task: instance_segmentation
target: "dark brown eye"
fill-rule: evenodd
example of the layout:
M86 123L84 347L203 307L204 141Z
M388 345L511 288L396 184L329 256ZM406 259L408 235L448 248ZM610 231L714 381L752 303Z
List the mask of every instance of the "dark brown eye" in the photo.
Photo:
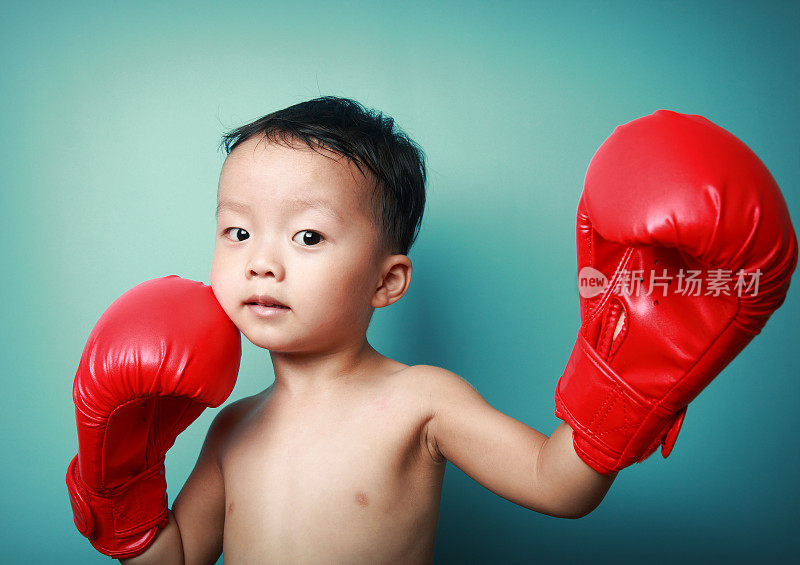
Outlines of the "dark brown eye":
M227 236L230 233L234 233L235 241L242 241L249 238L249 234L245 229L232 227L225 229L223 233L229 239L233 239Z
M293 239L298 243L305 246L312 246L317 244L323 240L322 236L317 232L310 230L302 230L295 235Z

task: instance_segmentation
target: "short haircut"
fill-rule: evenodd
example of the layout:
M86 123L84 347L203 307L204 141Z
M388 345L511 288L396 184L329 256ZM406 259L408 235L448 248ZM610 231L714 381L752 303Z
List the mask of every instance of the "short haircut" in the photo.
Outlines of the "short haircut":
M224 134L220 146L228 154L241 143L255 135L264 135L267 140L288 142L300 140L313 150L319 147L338 153L353 162L365 177L369 178L361 167L365 166L376 179L371 195L370 209L382 235L382 248L390 253L407 255L419 232L425 204L425 188L426 178L425 155L419 146L395 124L392 118L362 105L351 99L332 96L325 96L296 104L269 114Z

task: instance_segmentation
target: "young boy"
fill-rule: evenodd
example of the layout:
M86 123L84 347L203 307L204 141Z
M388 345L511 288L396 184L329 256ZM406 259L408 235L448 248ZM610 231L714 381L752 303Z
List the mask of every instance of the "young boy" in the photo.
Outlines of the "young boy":
M373 311L401 300L410 285L413 265L407 255L419 228L425 200L425 159L412 141L393 128L392 120L346 99L324 97L278 111L225 135L223 143L229 153L220 173L216 237L210 286L223 311L247 339L270 352L276 381L263 392L225 406L213 421L195 467L149 545L126 563L213 563L223 551L227 562L356 563L424 563L432 560L443 475L448 460L496 494L532 510L559 517L578 518L592 511L607 493L619 468L649 455L660 443L670 448L689 400L663 397L634 430L648 429L646 438L626 432L623 447L613 450L618 419L647 403L625 385L605 386L578 345L557 392L557 414L577 428L563 422L549 437L493 409L465 380L443 368L405 365L382 355L367 342L366 333ZM618 305L600 327L583 333L581 338L609 364L637 313L635 305ZM602 431L596 406L580 408L589 404L630 404L619 414L605 407L602 413L614 425ZM787 243L785 269L796 260L796 249ZM594 323L584 303L584 329Z

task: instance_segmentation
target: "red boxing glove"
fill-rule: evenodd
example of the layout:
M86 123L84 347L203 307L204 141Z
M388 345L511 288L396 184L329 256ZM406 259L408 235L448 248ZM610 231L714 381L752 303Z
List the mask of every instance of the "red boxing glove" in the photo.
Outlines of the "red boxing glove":
M577 248L582 324L570 358L555 391L555 414L573 427L573 444L580 458L598 472L608 474L649 457L661 443L664 458L672 448L689 402L758 334L773 311L783 303L797 259L797 243L785 202L775 181L758 157L733 135L702 117L661 110L617 128L598 150L589 165L577 215Z
M164 465L165 455L177 436L208 407L218 407L232 392L238 372L241 353L240 333L217 302L210 286L171 275L139 284L118 298L99 319L86 343L74 381L73 392L78 433L79 452L69 465L66 479L76 526L99 552L115 558L128 558L141 554L154 539L159 529L168 523L166 484Z

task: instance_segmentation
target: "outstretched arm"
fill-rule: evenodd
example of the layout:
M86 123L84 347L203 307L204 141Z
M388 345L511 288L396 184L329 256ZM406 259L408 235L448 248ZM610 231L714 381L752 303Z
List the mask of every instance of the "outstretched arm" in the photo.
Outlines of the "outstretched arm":
M617 474L605 475L596 472L579 458L573 447L572 430L566 423L561 423L550 437L491 407L471 385L452 372L434 366L419 366L426 372L425 380L431 388L432 416L427 428L428 441L434 456L450 461L479 483L498 495L524 507L556 517L577 518L587 515L600 504Z

